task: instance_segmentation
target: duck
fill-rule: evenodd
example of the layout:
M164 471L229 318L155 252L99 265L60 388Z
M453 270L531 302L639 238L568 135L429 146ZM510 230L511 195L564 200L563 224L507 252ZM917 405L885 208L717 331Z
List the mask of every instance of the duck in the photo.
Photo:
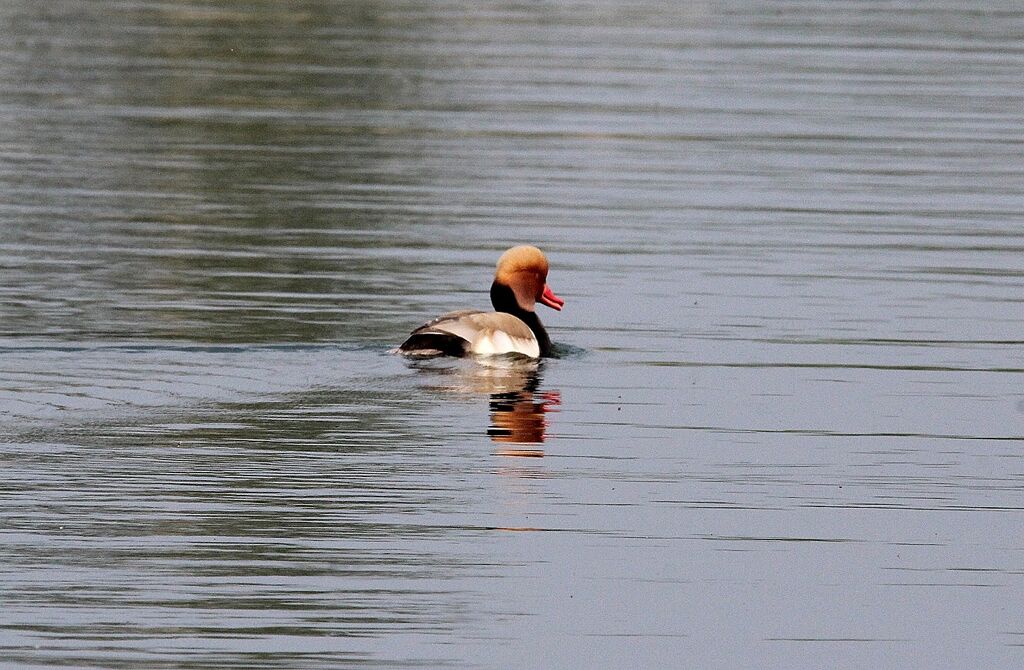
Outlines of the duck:
M552 356L552 343L534 308L538 302L559 312L565 301L557 296L547 284L549 265L544 253L535 246L522 245L510 248L499 257L490 291L491 302L495 311L461 310L446 313L416 328L397 350L404 355L420 357L445 356L488 356L516 354L533 359Z

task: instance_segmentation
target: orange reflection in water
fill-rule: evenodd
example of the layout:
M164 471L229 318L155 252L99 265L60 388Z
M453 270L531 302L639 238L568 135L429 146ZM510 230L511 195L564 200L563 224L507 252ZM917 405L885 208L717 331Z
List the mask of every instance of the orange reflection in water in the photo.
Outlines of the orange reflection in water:
M538 393L532 390L524 390L519 392L492 394L490 400L490 426L487 432L492 441L505 444L539 444L545 440L548 425L547 414L556 410L561 401L560 393L553 391ZM540 457L544 455L544 450L508 447L497 450L497 455L528 457Z

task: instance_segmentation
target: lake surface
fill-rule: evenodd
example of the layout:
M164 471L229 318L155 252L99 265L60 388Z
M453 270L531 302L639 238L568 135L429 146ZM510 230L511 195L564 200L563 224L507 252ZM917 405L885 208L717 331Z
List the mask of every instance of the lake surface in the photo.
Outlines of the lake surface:
M1018 3L891 2L504 3L8 0L0 5L0 657L2 667L141 668L626 668L1022 668L1024 655L1024 11ZM504 248L524 241L544 248L564 311L540 313L562 354L534 368L448 360L412 364L389 352L415 326L447 309L485 306L494 263Z

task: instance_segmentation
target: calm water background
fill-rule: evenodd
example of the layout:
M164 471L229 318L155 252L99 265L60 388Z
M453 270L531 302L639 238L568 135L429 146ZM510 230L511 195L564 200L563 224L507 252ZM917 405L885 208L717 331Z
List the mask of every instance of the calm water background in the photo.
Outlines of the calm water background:
M894 2L500 3L6 0L0 6L0 662L3 667L782 667L1018 668L1024 665L1024 220L1024 10L1018 3ZM490 369L468 362L412 365L387 352L413 327L445 309L484 305L496 255L520 241L545 248L565 311L541 314L564 355L535 369Z

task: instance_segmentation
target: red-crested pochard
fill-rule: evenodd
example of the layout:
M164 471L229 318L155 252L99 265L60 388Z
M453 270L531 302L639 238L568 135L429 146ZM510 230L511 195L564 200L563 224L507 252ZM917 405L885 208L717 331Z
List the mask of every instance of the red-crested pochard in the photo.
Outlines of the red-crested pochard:
M555 295L547 285L548 263L543 253L534 246L517 246L506 251L498 261L494 280L490 290L491 301L495 311L461 310L445 314L417 328L399 348L400 353L421 356L450 355L454 356L507 354L516 353L535 358L551 355L551 341L534 310L535 303L539 302L556 310L561 310L564 301Z

